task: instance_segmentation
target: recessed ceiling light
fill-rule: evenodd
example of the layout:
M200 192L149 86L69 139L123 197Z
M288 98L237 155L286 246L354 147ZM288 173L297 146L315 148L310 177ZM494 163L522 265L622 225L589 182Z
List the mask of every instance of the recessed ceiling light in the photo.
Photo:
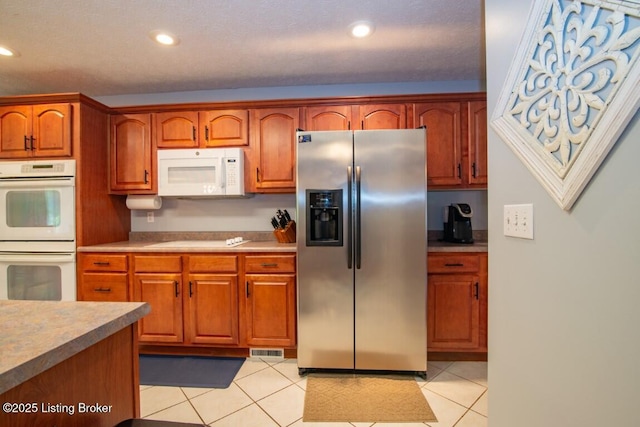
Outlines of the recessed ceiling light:
M156 43L161 44L167 46L174 46L179 43L179 39L171 33L164 31L157 30L151 32L150 35L151 39L155 41Z
M367 21L359 21L355 22L349 26L350 30L350 34L354 37L359 38L363 38L368 36L372 34L374 30L374 27L372 23Z
M2 46L0 46L0 55L10 57L18 56L17 52L14 51L6 47Z

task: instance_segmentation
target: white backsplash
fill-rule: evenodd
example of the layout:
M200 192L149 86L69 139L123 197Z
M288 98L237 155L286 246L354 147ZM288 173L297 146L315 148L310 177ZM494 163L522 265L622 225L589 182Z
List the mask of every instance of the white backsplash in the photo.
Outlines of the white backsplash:
M148 222L147 211L141 210L131 210L132 232L208 231L272 231L270 220L277 209L285 209L296 219L296 202L294 194L260 194L247 199L191 199L163 198L162 207L153 211L153 222ZM460 202L470 204L474 213L472 223L474 230L487 230L487 194L486 190L475 190L471 191L446 191L428 192L428 230L442 230L443 226L442 208L452 203Z

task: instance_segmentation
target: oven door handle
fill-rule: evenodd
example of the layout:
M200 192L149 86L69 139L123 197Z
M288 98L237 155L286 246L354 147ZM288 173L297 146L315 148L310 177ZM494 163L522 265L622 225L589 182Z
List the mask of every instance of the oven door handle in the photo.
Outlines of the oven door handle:
M0 188L32 188L65 187L75 187L75 177L41 177L39 178L6 178L0 179Z
M75 262L75 253L24 253L26 252L16 253L0 252L0 262L5 263L9 262L20 263L34 263L38 262L55 263L64 263Z

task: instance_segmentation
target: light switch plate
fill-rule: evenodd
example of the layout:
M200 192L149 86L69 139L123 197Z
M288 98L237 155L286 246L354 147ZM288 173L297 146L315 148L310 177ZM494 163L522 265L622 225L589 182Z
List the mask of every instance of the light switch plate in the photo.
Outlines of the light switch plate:
M533 204L519 204L517 205L504 205L504 214L503 218L504 222L504 235L514 237L526 239L533 239Z

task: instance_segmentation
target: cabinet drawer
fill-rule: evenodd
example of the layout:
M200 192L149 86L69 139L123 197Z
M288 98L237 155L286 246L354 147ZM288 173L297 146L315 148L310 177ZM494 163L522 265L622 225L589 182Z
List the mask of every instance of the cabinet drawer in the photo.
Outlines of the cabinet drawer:
M449 273L472 272L478 272L480 265L480 256L476 254L428 254L427 259L428 273Z
M180 273L182 270L182 258L178 255L173 256L155 255L146 256L142 255L134 256L134 272L139 273L160 273L164 272L171 273Z
M207 272L237 272L238 269L237 256L222 256L200 255L191 255L188 260L189 270L190 273Z
M100 271L123 272L128 272L128 260L127 255L101 254L80 254L80 267L82 271Z
M295 273L296 261L295 255L271 255L259 256L251 255L245 257L245 271L248 273Z
M86 273L81 276L81 282L79 292L82 301L109 301L124 302L128 301L128 295L127 288L128 276L124 273L116 273L112 274L102 273Z

